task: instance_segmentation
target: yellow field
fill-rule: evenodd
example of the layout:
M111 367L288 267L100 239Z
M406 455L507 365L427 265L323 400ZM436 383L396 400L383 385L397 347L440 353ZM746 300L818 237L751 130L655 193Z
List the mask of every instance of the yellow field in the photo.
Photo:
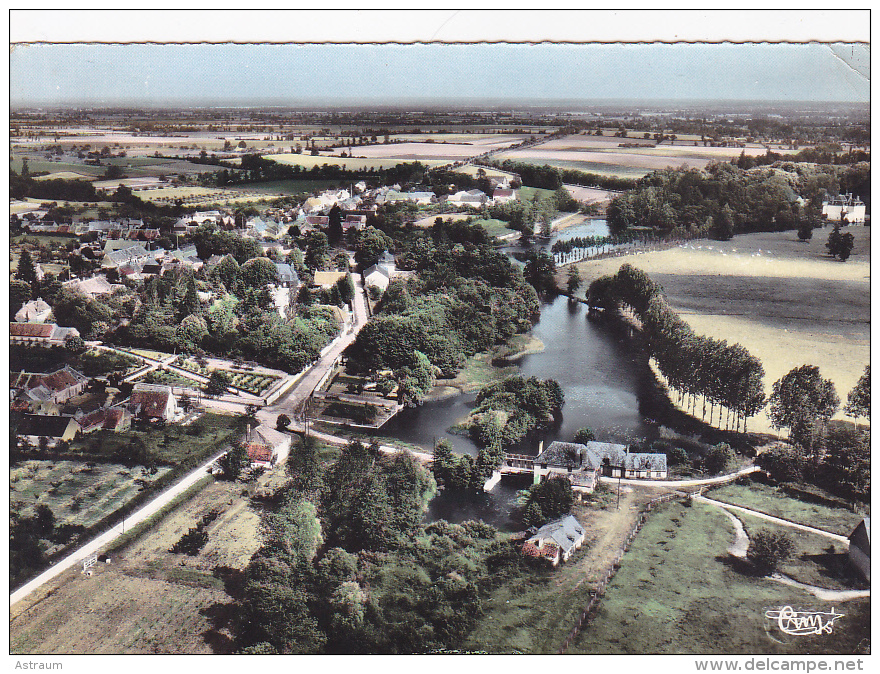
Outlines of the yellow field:
M599 276L615 273L624 262L641 269L663 286L670 304L697 333L743 345L764 364L766 395L772 393L772 384L794 368L805 364L818 366L822 376L833 381L842 406L870 360L870 228L849 227L856 240L853 256L844 264L823 254L830 228L817 229L810 244L800 243L793 232L740 235L728 242L703 241L670 250L577 264L586 285ZM750 430L775 433L765 411L748 421ZM563 269L558 276L563 284L568 271ZM839 411L835 418L845 418Z

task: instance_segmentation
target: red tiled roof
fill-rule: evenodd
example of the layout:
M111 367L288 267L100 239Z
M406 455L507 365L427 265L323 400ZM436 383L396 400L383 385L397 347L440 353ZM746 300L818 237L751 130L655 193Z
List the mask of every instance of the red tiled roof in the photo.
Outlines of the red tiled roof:
M251 443L247 445L247 451L249 459L253 462L258 462L271 463L274 452L271 446L262 444Z
M140 413L146 416L156 418L163 416L167 405L170 393L166 391L134 390L131 395L130 402L133 405L140 405Z
M10 323L10 335L13 337L29 337L50 338L56 325L52 324L18 323Z

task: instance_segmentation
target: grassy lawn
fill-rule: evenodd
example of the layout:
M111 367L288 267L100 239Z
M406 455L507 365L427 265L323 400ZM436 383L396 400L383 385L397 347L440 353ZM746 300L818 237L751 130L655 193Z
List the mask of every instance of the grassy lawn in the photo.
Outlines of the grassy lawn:
M785 534L793 541L795 549L791 558L779 567L780 572L802 583L830 589L860 589L864 587L854 575L847 561L846 545L819 535L772 523L760 518L739 512L733 512L742 522L747 534L752 536L761 531L768 531Z
M155 360L160 360L171 356L172 354L145 349L135 348L122 349L131 353Z
M546 189L533 187L528 187L524 186L519 189L518 194L518 199L522 202L531 201L536 195L539 201L553 196L554 192L555 191Z
M726 550L735 538L732 524L719 509L697 504L689 508L677 502L653 513L624 558L620 570L608 587L593 623L585 628L569 649L569 653L688 654L784 654L855 653L861 640L869 636L869 600L857 600L841 604L821 601L804 591L751 575L746 567L729 556ZM804 637L785 636L763 616L767 609L789 605L798 610L828 611L834 604L844 616L834 626L833 634ZM559 642L565 638L567 629L560 632Z
M731 484L710 491L706 496L725 502L753 509L767 514L784 518L805 525L812 526L845 536L850 534L864 516L846 509L811 503L790 496L780 489L757 482L749 484Z
M499 219L483 218L479 219L475 219L472 224L482 226L490 236L502 236L513 233L517 233L516 231L509 228L507 222Z
M236 417L208 413L187 427L171 425L165 426L135 423L130 430L120 433L101 431L71 441L71 450L113 456L118 449L131 445L144 448L150 457L160 463L173 465L188 460L196 462L206 459L213 453L219 451L239 434Z
M467 359L465 365L454 379L437 379L434 394L440 394L451 389L456 389L463 393L475 391L492 382L503 379L518 372L518 366L502 367L496 367L492 365L493 353L481 352Z
M11 509L25 515L30 515L37 505L48 505L55 515L57 523L90 526L117 509L141 490L171 469L163 466L154 474L139 466L129 468L119 464L96 464L89 466L79 462L28 460L13 465L10 470L10 497Z

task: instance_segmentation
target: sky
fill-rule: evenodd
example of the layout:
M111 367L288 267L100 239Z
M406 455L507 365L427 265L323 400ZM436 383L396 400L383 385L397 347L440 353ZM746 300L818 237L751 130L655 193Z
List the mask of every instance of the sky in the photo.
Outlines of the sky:
M405 45L127 44L36 44L15 46L10 57L10 102L13 107L103 105L167 106L354 105L394 105L430 101L441 105L503 99L529 102L627 100L731 100L868 102L870 90L869 47L863 44L607 44L434 44Z

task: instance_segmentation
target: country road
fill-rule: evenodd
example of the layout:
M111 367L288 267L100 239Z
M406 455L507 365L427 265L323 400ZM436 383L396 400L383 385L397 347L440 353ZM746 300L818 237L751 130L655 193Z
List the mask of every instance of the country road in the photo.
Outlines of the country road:
M348 345L353 341L361 327L367 322L368 312L365 293L359 274L352 274L355 287L354 310L354 319L349 331L342 335L333 348L329 349L289 391L273 405L263 408L258 415L261 422L273 427L278 413L289 411L297 404L308 397L316 385ZM76 550L24 585L9 596L11 606L67 569L79 563L84 558L99 551L123 534L123 525L119 524ZM182 479L124 520L124 525L130 528L148 518L207 474L208 468L224 454L225 449L188 474ZM236 400L217 400L207 399L203 401L204 406L229 412L242 413L244 405L252 401L236 395ZM329 442L348 442L343 439L321 434L314 434ZM88 345L109 350L114 349L91 341ZM160 364L164 362L140 356L145 361ZM386 446L383 451L398 451ZM256 402L262 399L254 397Z
M123 534L125 526L129 529L150 517L206 475L209 467L224 454L225 450L213 456L213 457L128 517L123 521L76 550L24 585L10 595L10 607L30 593L67 569L79 563L85 558L104 548Z

